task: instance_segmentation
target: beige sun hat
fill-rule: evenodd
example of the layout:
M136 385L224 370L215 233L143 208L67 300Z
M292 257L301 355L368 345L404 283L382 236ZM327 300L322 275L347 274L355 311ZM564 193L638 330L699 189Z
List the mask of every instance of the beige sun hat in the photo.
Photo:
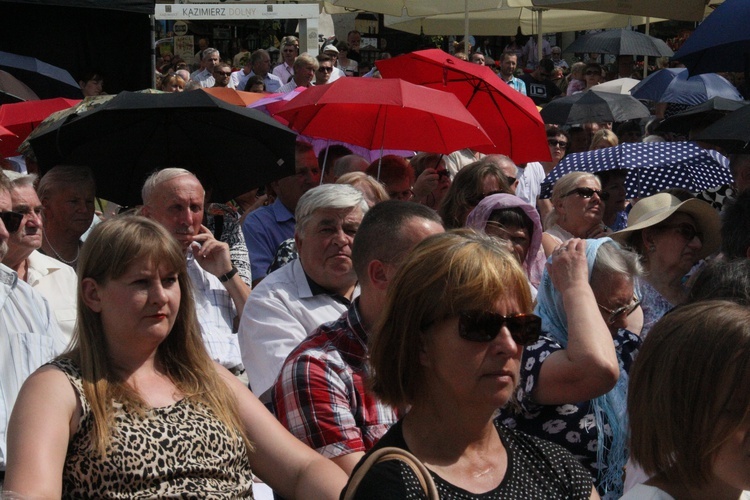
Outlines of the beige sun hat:
M675 213L684 213L691 216L695 221L698 231L703 234L702 248L697 256L702 259L718 251L720 247L720 217L717 211L708 203L698 199L691 199L684 201L668 193L660 193L639 200L634 206L628 216L628 227L612 234L611 238L623 245L632 246L633 237L642 229L655 226L666 220Z

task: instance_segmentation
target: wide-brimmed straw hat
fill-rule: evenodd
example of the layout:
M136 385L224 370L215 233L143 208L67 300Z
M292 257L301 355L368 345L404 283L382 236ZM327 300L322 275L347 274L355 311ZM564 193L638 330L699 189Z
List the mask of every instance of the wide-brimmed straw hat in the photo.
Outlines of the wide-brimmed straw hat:
M655 226L666 220L675 213L684 213L691 216L695 221L698 231L703 234L702 247L697 256L702 259L718 251L720 247L720 217L716 210L708 203L698 199L691 199L684 201L668 193L660 193L643 199L636 203L628 216L628 227L610 235L614 240L624 245L631 246L634 235L639 231L646 228Z

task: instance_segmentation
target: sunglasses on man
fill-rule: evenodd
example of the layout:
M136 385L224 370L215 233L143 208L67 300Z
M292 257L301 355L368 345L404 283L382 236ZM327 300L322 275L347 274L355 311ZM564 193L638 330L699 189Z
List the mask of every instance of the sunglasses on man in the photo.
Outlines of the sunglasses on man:
M4 211L0 213L0 219L3 223L6 229L10 233L15 233L20 227L21 223L23 219L23 214L11 211Z

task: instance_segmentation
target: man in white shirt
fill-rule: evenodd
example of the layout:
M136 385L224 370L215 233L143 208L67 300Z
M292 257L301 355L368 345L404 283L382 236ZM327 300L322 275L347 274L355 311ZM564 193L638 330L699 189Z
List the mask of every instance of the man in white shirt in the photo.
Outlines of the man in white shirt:
M269 73L271 64L269 53L263 49L258 49L251 54L246 65L242 70L234 72L231 77L235 88L244 92L248 79L253 76L258 76L263 79L265 86L265 91L275 93L283 84L279 78L271 73Z
M278 93L290 93L298 87L311 87L316 72L318 68L318 60L307 53L303 53L295 59L293 67L294 69L294 74L291 80L286 84L279 88Z
M359 294L356 275L351 261L351 249L354 236L368 207L361 192L349 185L341 184L327 184L310 189L300 199L295 210L295 241L299 257L269 275L256 287L248 300L242 315L239 332L241 350L251 389L265 403L270 402L270 391L286 358L294 348L321 324L336 320Z
M201 87L208 88L213 87L215 83L213 72L214 66L220 63L220 54L218 50L213 48L208 48L203 51L203 63L204 69L196 74L191 75L191 80L199 83Z
M294 70L293 65L295 60L299 54L299 43L297 38L293 36L287 36L282 39L281 50L282 62L273 68L273 74L276 76L285 84L289 82L294 74Z
M228 244L216 240L211 232L202 224L205 192L198 178L186 169L168 168L152 174L145 182L142 191L143 206L142 215L161 223L181 244L186 255L188 272L193 286L197 314L204 342L211 358L237 374L243 370L234 324L238 311L242 311L250 291L249 287L243 282L231 262Z
M324 54L331 58L332 64L332 72L330 77L327 83L331 83L338 79L342 77L346 77L345 72L338 67L338 58L339 52L337 48L333 45L326 45L323 49L323 54Z
M35 174L26 175L5 171L5 175L11 180L12 189L11 194L12 210L23 215L20 228L7 239L8 250L2 262L18 274L19 279L29 284L48 301L58 325L68 341L72 338L77 314L77 276L73 268L38 251L42 244L43 234L42 205L34 188Z
M26 283L10 268L0 263L0 489L2 487L7 457L6 444L7 438L6 434L10 415L23 382L38 368L63 352L66 344L47 301ZM7 244L10 234L19 230L23 216L12 211L11 191L12 187L7 177L0 175L0 262L2 262L8 250Z

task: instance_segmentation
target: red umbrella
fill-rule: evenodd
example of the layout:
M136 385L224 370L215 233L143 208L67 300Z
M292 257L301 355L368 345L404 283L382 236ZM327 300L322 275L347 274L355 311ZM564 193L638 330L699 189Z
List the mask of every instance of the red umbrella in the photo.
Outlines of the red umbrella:
M384 78L400 78L409 82L452 93L458 98L482 126L492 140L492 145L473 148L483 153L505 154L519 164L534 161L547 161L551 159L547 143L544 123L533 101L508 86L488 67L466 62L454 57L439 49L430 49L414 52L389 59L377 61L376 66Z
M380 148L427 151L439 153L448 153L464 148L488 144L492 142L477 121L452 94L411 84L400 79L342 78L331 84L312 87L291 100L278 114L289 121L289 126L301 134L313 137L337 140L374 150Z
M36 100L0 105L0 125L13 133L17 137L4 137L0 145L0 155L5 156L11 156L15 154L18 147L31 132L36 127L47 117L54 112L69 108L81 102L80 100L60 98Z

